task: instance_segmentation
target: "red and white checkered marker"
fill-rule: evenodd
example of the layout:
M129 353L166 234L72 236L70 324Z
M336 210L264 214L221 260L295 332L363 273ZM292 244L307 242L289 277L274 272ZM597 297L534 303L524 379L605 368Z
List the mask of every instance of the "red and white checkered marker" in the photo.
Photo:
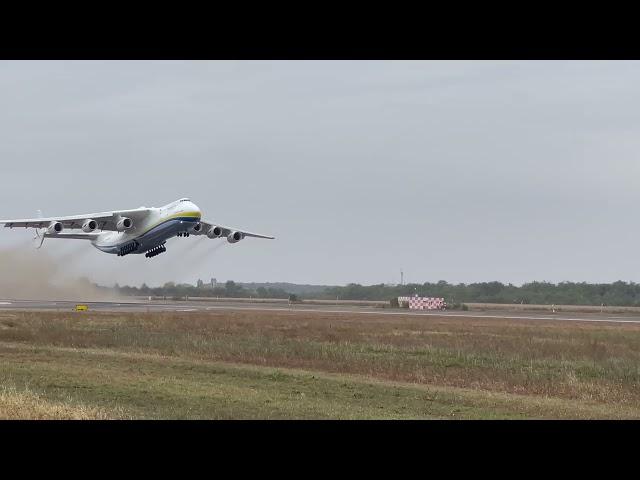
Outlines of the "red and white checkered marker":
M444 298L428 297L421 297L416 296L412 297L398 297L398 303L408 303L409 309L422 310L441 310L446 308L446 304Z

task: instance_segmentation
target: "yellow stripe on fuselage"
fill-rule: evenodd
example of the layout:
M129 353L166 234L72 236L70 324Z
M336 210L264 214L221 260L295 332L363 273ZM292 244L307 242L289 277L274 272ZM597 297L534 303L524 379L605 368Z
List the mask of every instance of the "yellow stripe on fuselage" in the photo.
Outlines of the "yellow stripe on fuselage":
M190 217L201 218L201 213L199 212L180 212L167 217L167 219L169 219L177 217Z

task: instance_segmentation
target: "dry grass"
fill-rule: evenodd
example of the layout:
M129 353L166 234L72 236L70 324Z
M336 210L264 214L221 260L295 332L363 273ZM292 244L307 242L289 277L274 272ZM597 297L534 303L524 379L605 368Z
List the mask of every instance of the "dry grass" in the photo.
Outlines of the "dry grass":
M485 399L472 402L478 410L466 417L493 416L490 398L501 398L507 406L492 409L505 418L516 414L508 406L523 398L533 410L518 406L535 417L624 418L640 416L640 327L635 325L513 321L446 317L361 315L327 313L254 311L205 313L121 314L15 313L13 318L0 318L0 342L15 347L4 368L7 374L27 376L25 368L32 366L40 354L55 363L63 349L66 355L91 351L122 355L140 355L188 364L191 370L197 365L239 364L346 377L355 376L388 385L396 383L459 393L449 399L453 404L463 396L471 403L472 391ZM268 390L277 379L271 379L260 387ZM418 416L427 415L416 405L413 411ZM251 415L248 407L243 410L242 419ZM114 408L114 403L102 402L105 408ZM332 409L327 410L318 411L319 418ZM295 410L297 416L304 416L304 410ZM93 378L84 377L77 382L87 382ZM99 364L105 369L111 360ZM328 389L320 395L330 396ZM293 379L282 383L290 386ZM376 395L386 395L381 389Z
M65 402L54 402L42 397L42 395L27 389L18 390L14 387L1 386L0 389L0 419L7 420L40 420L44 419L59 420L70 420L102 419L115 418L108 415L102 410L80 404L74 404L70 399Z

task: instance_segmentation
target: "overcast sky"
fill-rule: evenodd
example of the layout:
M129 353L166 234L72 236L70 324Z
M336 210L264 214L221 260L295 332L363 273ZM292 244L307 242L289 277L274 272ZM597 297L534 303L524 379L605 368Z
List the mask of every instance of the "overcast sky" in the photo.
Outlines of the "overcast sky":
M640 281L638 206L640 202L640 62L446 62L354 61L231 62L0 62L0 218L33 217L38 208L49 216L160 205L188 196L203 210L206 219L278 237L275 241L248 239L234 245L198 237L171 239L164 254L151 259L136 255L122 258L100 252L83 241L46 240L44 250L69 270L103 284L162 284L167 281L226 280L332 284L398 282L401 267L408 283L443 280L452 282L499 281L519 284L530 280L608 282L617 280ZM0 247L31 246L32 232L1 230Z

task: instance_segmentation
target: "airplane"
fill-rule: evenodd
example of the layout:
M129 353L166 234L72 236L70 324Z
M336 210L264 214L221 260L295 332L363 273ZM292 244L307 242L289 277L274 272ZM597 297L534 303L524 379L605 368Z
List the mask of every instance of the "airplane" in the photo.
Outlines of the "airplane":
M0 220L0 224L4 224L5 228L29 227L37 229L34 239L41 239L38 248L42 247L45 238L72 239L89 240L94 247L103 252L120 256L144 253L147 258L152 258L166 251L165 243L170 237L187 237L191 235L205 235L211 239L226 237L228 243L236 243L247 237L274 239L275 237L250 232L236 228L228 227L201 220L201 210L188 198L182 198L161 207L141 207L136 209L56 217L28 219ZM82 231L66 233L66 229Z

